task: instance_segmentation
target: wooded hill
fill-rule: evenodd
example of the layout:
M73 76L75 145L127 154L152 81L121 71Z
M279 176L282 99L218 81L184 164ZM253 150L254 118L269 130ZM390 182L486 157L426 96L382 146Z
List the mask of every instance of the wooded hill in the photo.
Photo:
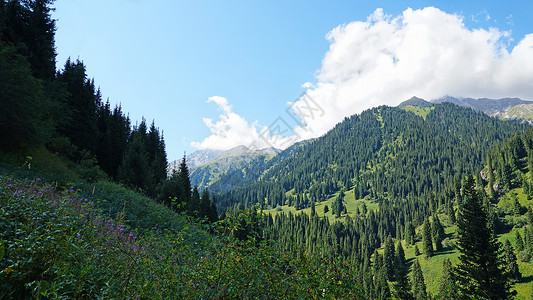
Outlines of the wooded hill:
M233 189L219 195L219 205L224 209L239 203L249 207L256 204L263 209L286 205L304 208L325 200L340 190L353 192L356 199L371 199L379 202L384 200L428 199L419 204L428 209L445 200L435 195L443 193L448 183L465 174L472 174L482 166L486 159L487 150L496 142L526 128L525 125L501 121L472 110L445 103L429 107L422 108L410 106L404 109L384 106L372 109L346 119L321 138L288 149L264 165L249 167L256 172L247 172L247 181L232 183Z

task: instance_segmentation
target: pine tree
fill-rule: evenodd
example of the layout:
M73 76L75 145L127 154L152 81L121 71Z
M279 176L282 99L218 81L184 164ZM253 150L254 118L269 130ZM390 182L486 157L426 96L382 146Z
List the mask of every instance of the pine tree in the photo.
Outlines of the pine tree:
M200 195L197 186L194 186L193 191L192 189L191 199L189 203L188 210L189 214L193 216L197 216L199 215L200 205Z
M132 132L132 138L124 155L119 171L119 179L125 183L145 191L151 184L150 177L145 175L149 173L149 167L146 152L143 145L143 136L138 132Z
M435 244L435 250L438 252L442 250L442 241L444 240L444 236L445 234L444 229L437 215L435 214L432 218L431 226L432 230L432 234L433 240Z
M204 189L201 195L199 209L199 213L198 217L201 218L206 218L208 219L210 213L211 205L210 197L208 189Z
M464 182L462 190L463 190L464 199L459 211L457 222L458 228L458 240L457 244L460 252L459 261L457 268L457 276L459 288L462 294L466 297L488 297L491 299L507 299L512 295L509 282L503 272L502 262L499 257L500 245L493 233L492 228L489 228L489 222L487 212L483 209L480 197L477 190L474 185L473 177L468 177Z
M404 233L405 240L407 244L412 245L414 244L415 230L414 226L413 225L410 221L408 221L406 226L405 227L405 235Z
M218 221L218 213L216 203L216 198L213 196L211 203L209 214L209 221L212 223Z
M445 259L443 263L443 269L441 281L439 291L438 299L447 300L458 300L460 299L457 293L457 289L454 278L453 272L453 268L450 259Z
M431 232L431 228L430 223L428 218L426 218L423 225L422 232L422 237L423 251L426 258L429 258L433 256L433 248Z
M413 264L412 269L412 293L414 297L415 300L420 300L429 298L428 297L426 287L423 275L422 270L418 261L418 259L416 259Z
M383 256L385 273L387 275L387 279L390 281L394 281L395 280L394 276L395 264L395 255L394 244L392 239L390 235L389 235L385 242L384 248L384 252Z
M397 297L400 299L411 299L410 289L408 275L408 269L402 244L399 241L396 246L395 267L395 273L396 285L394 286L396 298Z
M417 244L415 244L414 247L414 252L415 256L419 256L420 255L420 251Z
M194 210L189 209L193 206L191 202L191 185L190 181L188 168L186 162L186 156L185 154L179 166L177 177L178 182L180 187L180 194L178 198L181 202L185 203L186 209L192 211Z
M517 229L515 230L516 248L517 252L520 252L524 250L524 242L519 230Z
M515 283L520 281L521 277L522 277L517 264L517 259L512 246L509 240L505 240L503 257L504 267L504 273L509 279L511 283Z

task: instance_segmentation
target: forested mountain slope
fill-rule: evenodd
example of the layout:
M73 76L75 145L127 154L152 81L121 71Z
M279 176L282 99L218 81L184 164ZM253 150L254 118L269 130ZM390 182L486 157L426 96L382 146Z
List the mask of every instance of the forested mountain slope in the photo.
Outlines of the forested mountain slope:
M456 176L472 173L481 166L485 159L487 149L495 142L503 139L518 131L523 130L527 126L498 120L482 113L448 103L444 103L419 109L418 115L405 109L384 106L368 110L360 114L347 118L324 136L308 143L295 153L288 156L278 155L283 159L263 170L260 180L255 180L220 195L218 201L222 208L230 207L236 203L241 203L249 206L256 203L265 208L288 204L292 206L298 204L300 208L309 207L312 202L320 202L336 192L353 190L356 199L368 197L379 200L384 198L399 199L416 196L427 196L438 191L442 191L447 183Z
M253 150L241 145L222 152L205 163L199 165L195 165L190 168L190 177L192 186L196 186L200 189L208 188L220 179L220 177L229 172L237 172L242 171L245 167L251 163L265 163L280 152L280 149L269 148L258 150ZM190 158L187 156L187 163Z

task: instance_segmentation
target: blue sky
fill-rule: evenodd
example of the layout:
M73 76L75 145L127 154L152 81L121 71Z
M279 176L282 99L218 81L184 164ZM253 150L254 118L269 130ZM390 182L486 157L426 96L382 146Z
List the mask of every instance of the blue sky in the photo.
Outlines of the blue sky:
M132 120L155 119L157 126L164 131L169 161L200 148L229 148L238 144L285 147L295 140L321 135L344 117L376 105L395 105L413 95L429 98L446 95L480 97L517 96L533 100L532 44L525 36L533 31L530 13L533 9L533 1L413 1L408 3L393 1L171 1L125 0L103 1L57 0L53 17L57 20L56 46L58 67L62 67L68 57L84 61L89 74L112 104L120 103ZM292 101L315 105L313 116L300 111L299 118L308 120L302 125L292 119L286 110ZM289 130L274 138L275 130L284 127ZM306 90L313 100L298 99ZM392 65L383 59L384 53L392 58ZM433 65L436 60L443 63Z

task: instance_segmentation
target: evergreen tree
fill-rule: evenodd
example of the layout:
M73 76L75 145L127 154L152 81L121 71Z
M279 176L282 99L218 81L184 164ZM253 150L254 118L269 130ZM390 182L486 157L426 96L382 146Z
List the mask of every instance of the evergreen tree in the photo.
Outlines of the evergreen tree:
M327 213L329 212L329 209L327 205L325 205L323 210L325 215Z
M507 276L511 283L515 283L520 281L521 277L522 277L517 264L517 259L512 246L509 240L505 240L503 257L504 269L504 274Z
M415 256L419 256L420 255L420 251L417 244L415 244L414 247L414 252Z
M193 216L199 216L200 206L200 201L201 201L199 192L197 186L194 186L193 190L192 191L191 199L189 203L188 210L189 214Z
M201 196L199 208L199 213L198 217L201 218L205 218L209 219L210 212L211 208L211 204L209 192L207 189L204 189Z
M453 268L450 259L445 259L443 263L443 269L441 281L439 291L438 299L447 300L458 300L460 299L457 293L457 289L453 273Z
M218 221L218 213L216 205L216 200L214 196L213 197L211 203L209 214L209 220L211 223L214 222Z
M396 285L394 286L395 290L395 295L400 299L411 299L410 289L408 275L408 269L402 244L399 241L396 246L395 267L395 273Z
M150 177L145 175L149 173L149 169L146 151L144 150L143 143L143 138L141 134L137 132L134 132L119 169L119 179L127 184L138 188L145 191L147 187L151 185Z
M25 146L44 142L44 137L48 135L51 130L51 124L46 125L43 121L43 104L44 102L42 86L31 74L30 68L26 58L19 54L13 46L9 46L0 41L0 145L0 149L15 149Z
M515 230L516 248L517 252L520 252L524 250L524 242L519 230L517 229Z
M435 214L432 218L431 226L432 230L432 234L433 240L435 244L435 250L438 252L442 250L442 242L444 239L445 234L444 229L437 215Z
M426 287L423 275L422 270L418 261L418 259L416 259L413 264L412 269L412 293L414 297L415 300L428 299L427 290L426 292Z
M426 218L423 225L422 232L422 237L423 251L426 258L429 258L433 256L433 248L431 232L431 228L430 223L428 218Z
M459 261L457 268L457 277L460 291L466 297L484 297L492 299L508 299L512 294L510 291L510 285L503 271L502 262L499 257L500 245L493 233L492 228L489 228L489 222L487 213L483 208L478 191L475 187L472 177L467 177L463 185L463 191L464 199L459 211L457 222L458 228L458 240L457 244L460 252Z
M408 245L414 245L415 229L413 225L412 222L408 221L405 227L405 235L404 233L405 240Z
M383 259L384 260L383 264L387 278L390 282L395 280L394 276L395 272L395 256L394 244L392 239L390 235L389 235L385 241Z
M180 201L184 202L189 211L193 211L191 208L194 206L191 202L191 185L190 181L188 168L186 162L186 156L185 154L179 166L178 173L178 180L180 188L180 193L179 197Z
M316 212L315 203L313 200L311 203L311 217L315 217L316 216Z

